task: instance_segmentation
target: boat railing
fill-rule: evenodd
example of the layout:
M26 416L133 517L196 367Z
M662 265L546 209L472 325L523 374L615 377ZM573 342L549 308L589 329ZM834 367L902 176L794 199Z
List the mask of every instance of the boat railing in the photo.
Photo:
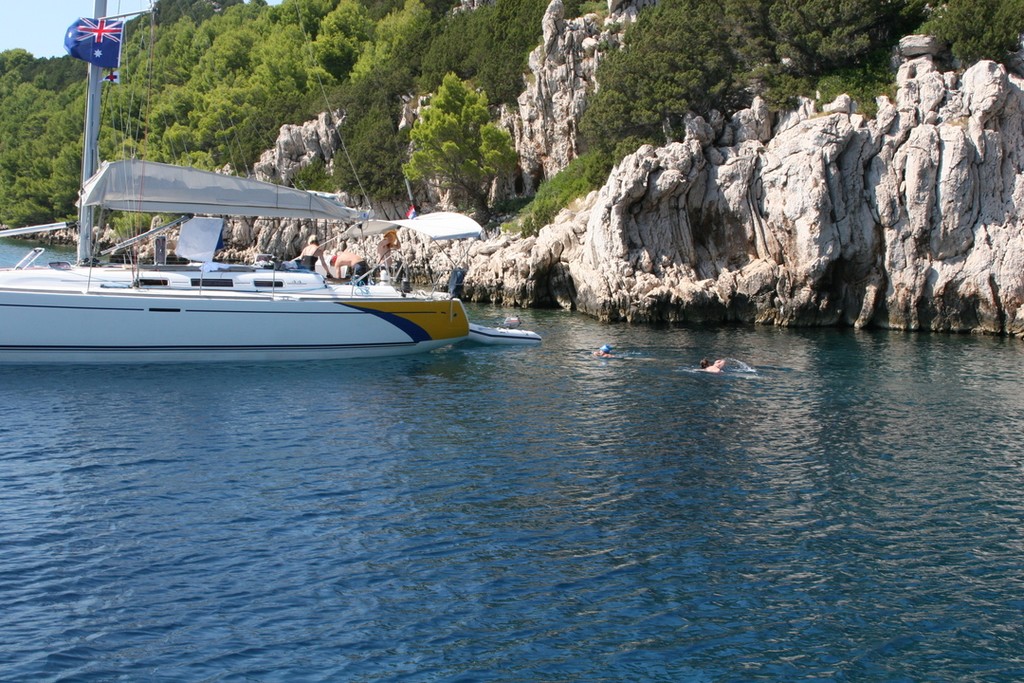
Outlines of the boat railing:
M464 291L464 283L466 272L466 268L456 267L450 271L444 272L439 274L431 280L431 290L434 294L450 298L462 298Z
M35 247L14 266L14 270L21 270L30 266L44 253L45 249L42 247Z
M397 258L392 258L389 265L383 262L378 263L363 273L349 277L340 281L334 279L333 286L337 292L343 288L350 289L353 295L365 295L371 292L370 286L389 286L402 296L413 292L410 270L404 260ZM417 288L417 296L427 296L431 298L462 298L466 269L458 267L451 271L440 274L436 277L432 275L426 291ZM376 288L376 295L380 295L383 290Z
M376 267L377 279L380 283L389 284L398 291L406 294L411 292L412 288L408 270L404 261L396 254L392 254L389 259L390 267L387 263L381 262Z

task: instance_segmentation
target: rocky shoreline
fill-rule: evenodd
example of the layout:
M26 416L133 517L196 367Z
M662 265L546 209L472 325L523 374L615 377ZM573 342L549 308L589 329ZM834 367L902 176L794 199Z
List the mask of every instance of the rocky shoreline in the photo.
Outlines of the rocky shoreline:
M502 237L474 247L466 285L467 299L517 306L556 306L578 310L603 320L654 323L735 321L786 326L843 326L1024 335L1024 239L1020 219L1024 205L1024 80L992 61L979 62L962 74L940 70L934 51L911 51L906 40L907 49L899 69L896 102L880 97L877 116L869 120L844 96L816 114L810 103L775 122L761 103L718 123L692 117L686 141L661 148L645 147L618 163L604 187L561 214L535 238Z
M470 247L465 299L516 307L557 307L581 311L602 320L638 323L735 322L790 326L841 326L1024 335L1024 238L1019 217L1024 211L1024 78L989 60L961 72L949 67L938 43L926 36L909 36L900 43L895 101L879 97L873 119L860 114L851 99L843 95L817 113L812 102L775 117L761 101L731 117L690 118L686 140L660 148L642 147L617 165L602 188L564 210L535 236L500 234ZM530 187L564 167L577 154L573 123L584 106L578 95L592 85L601 47L618 45L590 16L564 21L560 0L553 0L544 21L544 40L530 58L532 72L516 113L505 111L502 118L513 132L522 165L517 185ZM263 161L263 169L289 169L329 147L323 122L310 122L307 130L283 129L280 143ZM301 230L261 231L256 225L237 228L233 239L277 254L300 241ZM400 207L382 207L384 215L399 215Z
M961 72L948 67L938 45L926 36L909 36L900 43L896 101L879 97L877 115L867 119L845 95L818 111L806 100L797 110L775 116L759 101L732 116L690 117L685 141L658 148L645 146L619 162L601 189L575 202L533 237L503 233L469 246L464 299L516 307L556 307L577 310L602 320L636 323L735 322L790 326L835 326L1024 335L1024 230L1024 77L986 60ZM591 85L602 46L611 49L618 43L590 17L564 21L559 0L552 1L544 22L544 41L530 58L533 74L516 115L506 110L501 117L513 132L522 167L516 185L530 187L564 167L577 154L573 122L585 106L578 95ZM306 164L319 160L330 166L341 139L327 114L302 126L283 126L277 145L257 165L257 177L284 183ZM256 254L295 255L312 231L329 240L331 229L292 221L230 221L226 233L227 257L246 261ZM408 234L403 243L430 263L421 278L450 267L448 255ZM380 216L400 217L405 206L374 206Z

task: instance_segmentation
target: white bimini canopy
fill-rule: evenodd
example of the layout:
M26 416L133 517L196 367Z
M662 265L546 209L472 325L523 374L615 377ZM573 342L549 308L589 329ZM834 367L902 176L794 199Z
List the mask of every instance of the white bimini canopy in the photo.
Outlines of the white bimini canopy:
M349 207L328 196L245 178L220 174L192 168L138 160L126 160L106 163L84 185L81 203L87 206L99 206L109 210L155 213L203 214L276 218L321 219L350 222L368 220L369 214Z
M404 227L423 234L436 241L482 238L484 229L473 219L460 213L450 212L437 212L421 215L415 218L390 221L378 219L370 220L358 226L354 226L347 231L351 235L371 235L383 233L396 227Z

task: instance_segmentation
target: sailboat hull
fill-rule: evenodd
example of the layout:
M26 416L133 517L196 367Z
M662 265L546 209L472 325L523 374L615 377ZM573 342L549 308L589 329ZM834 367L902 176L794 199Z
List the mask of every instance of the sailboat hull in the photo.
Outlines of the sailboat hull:
M424 352L466 339L470 326L460 300L373 295L348 296L337 290L289 294L236 293L226 294L179 292L171 294L139 288L105 291L35 291L0 288L0 364L220 362L322 360L402 355Z
M0 269L0 364L222 362L322 360L402 355L425 352L469 338L469 322L454 285L446 293L409 291L373 282L373 270L345 284L306 269L259 258L250 266L214 262L223 234L223 216L327 222L335 240L360 240L403 227L435 241L481 238L484 229L470 217L444 212L401 221L374 219L372 213L348 207L338 195L307 191L240 176L139 159L98 163L101 70L88 58L90 63L79 206L77 264L55 261L45 266L34 265L44 250L37 247L11 269ZM181 216L98 252L93 247L94 217L112 211ZM172 228L178 229L175 265L168 265L154 245L152 265L143 265L132 246ZM133 267L99 263L99 256L113 253L130 254ZM96 0L94 17L106 14L106 0ZM37 228L60 228L57 223Z

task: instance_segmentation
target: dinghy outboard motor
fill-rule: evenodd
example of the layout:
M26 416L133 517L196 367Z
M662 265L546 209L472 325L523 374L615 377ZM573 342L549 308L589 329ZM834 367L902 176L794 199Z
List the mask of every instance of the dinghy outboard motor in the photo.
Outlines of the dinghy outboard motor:
M464 286L464 281L466 274L466 270L461 268L455 268L452 272L449 279L448 290L450 296L454 298L460 298L463 296Z

